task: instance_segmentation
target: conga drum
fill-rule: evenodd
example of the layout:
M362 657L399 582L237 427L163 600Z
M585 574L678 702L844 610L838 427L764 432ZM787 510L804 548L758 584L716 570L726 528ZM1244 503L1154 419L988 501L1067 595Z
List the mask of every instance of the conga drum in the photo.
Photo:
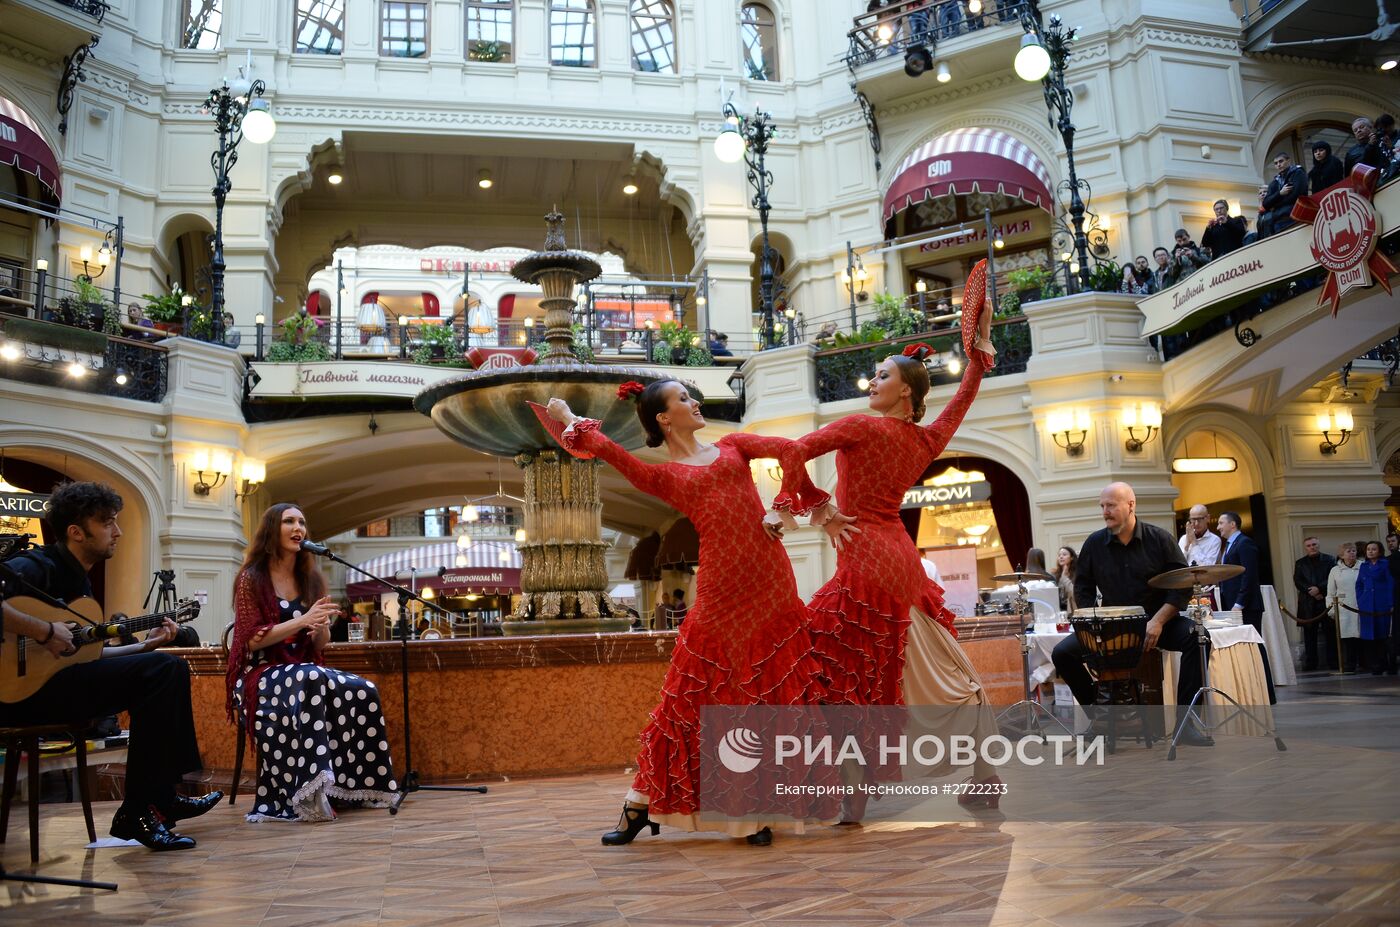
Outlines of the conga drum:
M1071 625L1079 643L1087 655L1086 662L1096 678L1102 681L1128 678L1141 660L1148 618L1141 606L1078 608L1071 619Z

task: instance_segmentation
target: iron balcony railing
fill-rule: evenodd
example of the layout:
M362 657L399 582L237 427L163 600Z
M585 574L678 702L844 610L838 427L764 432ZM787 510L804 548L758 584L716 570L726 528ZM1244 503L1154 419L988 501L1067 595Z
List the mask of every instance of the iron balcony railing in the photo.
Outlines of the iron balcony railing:
M923 0L923 2L904 3L894 2L853 17L853 27L848 33L848 51L844 59L851 70L886 56L901 56L912 46L924 45L932 52L937 43L993 27L1019 22L1021 11L1028 3L1009 0L983 0L970 3L966 0Z
M100 24L111 7L105 0L51 0L56 3L92 17Z

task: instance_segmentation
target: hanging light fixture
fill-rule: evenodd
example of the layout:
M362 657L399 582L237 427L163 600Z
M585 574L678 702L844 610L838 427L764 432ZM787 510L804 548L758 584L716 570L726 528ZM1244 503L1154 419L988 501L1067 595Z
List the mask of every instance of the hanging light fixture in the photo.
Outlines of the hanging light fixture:
M1216 473L1234 472L1238 467L1237 459L1230 457L1223 457L1219 455L1218 446L1215 433L1211 431L1214 456L1204 457L1195 457L1190 455L1188 438L1186 449L1187 456L1172 459L1172 472L1181 474Z
M745 140L740 132L740 124L737 117L731 116L726 119L724 127L714 141L714 150L717 157L725 163L736 163L743 158L747 145Z

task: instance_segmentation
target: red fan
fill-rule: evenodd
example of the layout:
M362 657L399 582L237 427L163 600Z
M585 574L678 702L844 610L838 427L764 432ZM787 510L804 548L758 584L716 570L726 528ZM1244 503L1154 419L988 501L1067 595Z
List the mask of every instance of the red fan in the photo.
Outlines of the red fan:
M962 335L965 352L969 358L975 357L981 360L988 370L994 366L994 356L976 349L975 345L978 338L978 331L981 315L992 310L987 304L986 294L987 272L987 262L983 258L972 269L967 280L963 296L962 311Z
M549 415L545 406L526 400L529 406L543 426L559 445L564 448L563 435L566 426ZM573 456L580 459L592 459L594 454L584 451L565 448Z

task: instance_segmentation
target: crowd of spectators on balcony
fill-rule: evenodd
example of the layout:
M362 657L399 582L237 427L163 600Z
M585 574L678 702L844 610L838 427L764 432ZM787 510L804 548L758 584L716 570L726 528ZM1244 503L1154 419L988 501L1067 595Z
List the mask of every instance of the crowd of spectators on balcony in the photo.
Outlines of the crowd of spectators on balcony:
M1173 248L1158 247L1153 252L1154 268L1142 254L1124 266L1120 292L1144 297L1170 287L1212 260L1217 260L1258 239L1279 233L1297 224L1291 210L1302 195L1320 193L1341 181L1360 163L1382 170L1382 183L1400 172L1400 154L1397 150L1396 117L1384 113L1375 120L1359 116L1352 124L1353 142L1340 159L1326 140L1313 141L1311 169L1294 163L1290 154L1280 150L1273 157L1274 176L1258 190L1259 206L1256 231L1251 232L1246 216L1231 216L1229 203L1222 198L1213 204L1214 218L1207 224L1197 245L1184 228L1175 231Z

